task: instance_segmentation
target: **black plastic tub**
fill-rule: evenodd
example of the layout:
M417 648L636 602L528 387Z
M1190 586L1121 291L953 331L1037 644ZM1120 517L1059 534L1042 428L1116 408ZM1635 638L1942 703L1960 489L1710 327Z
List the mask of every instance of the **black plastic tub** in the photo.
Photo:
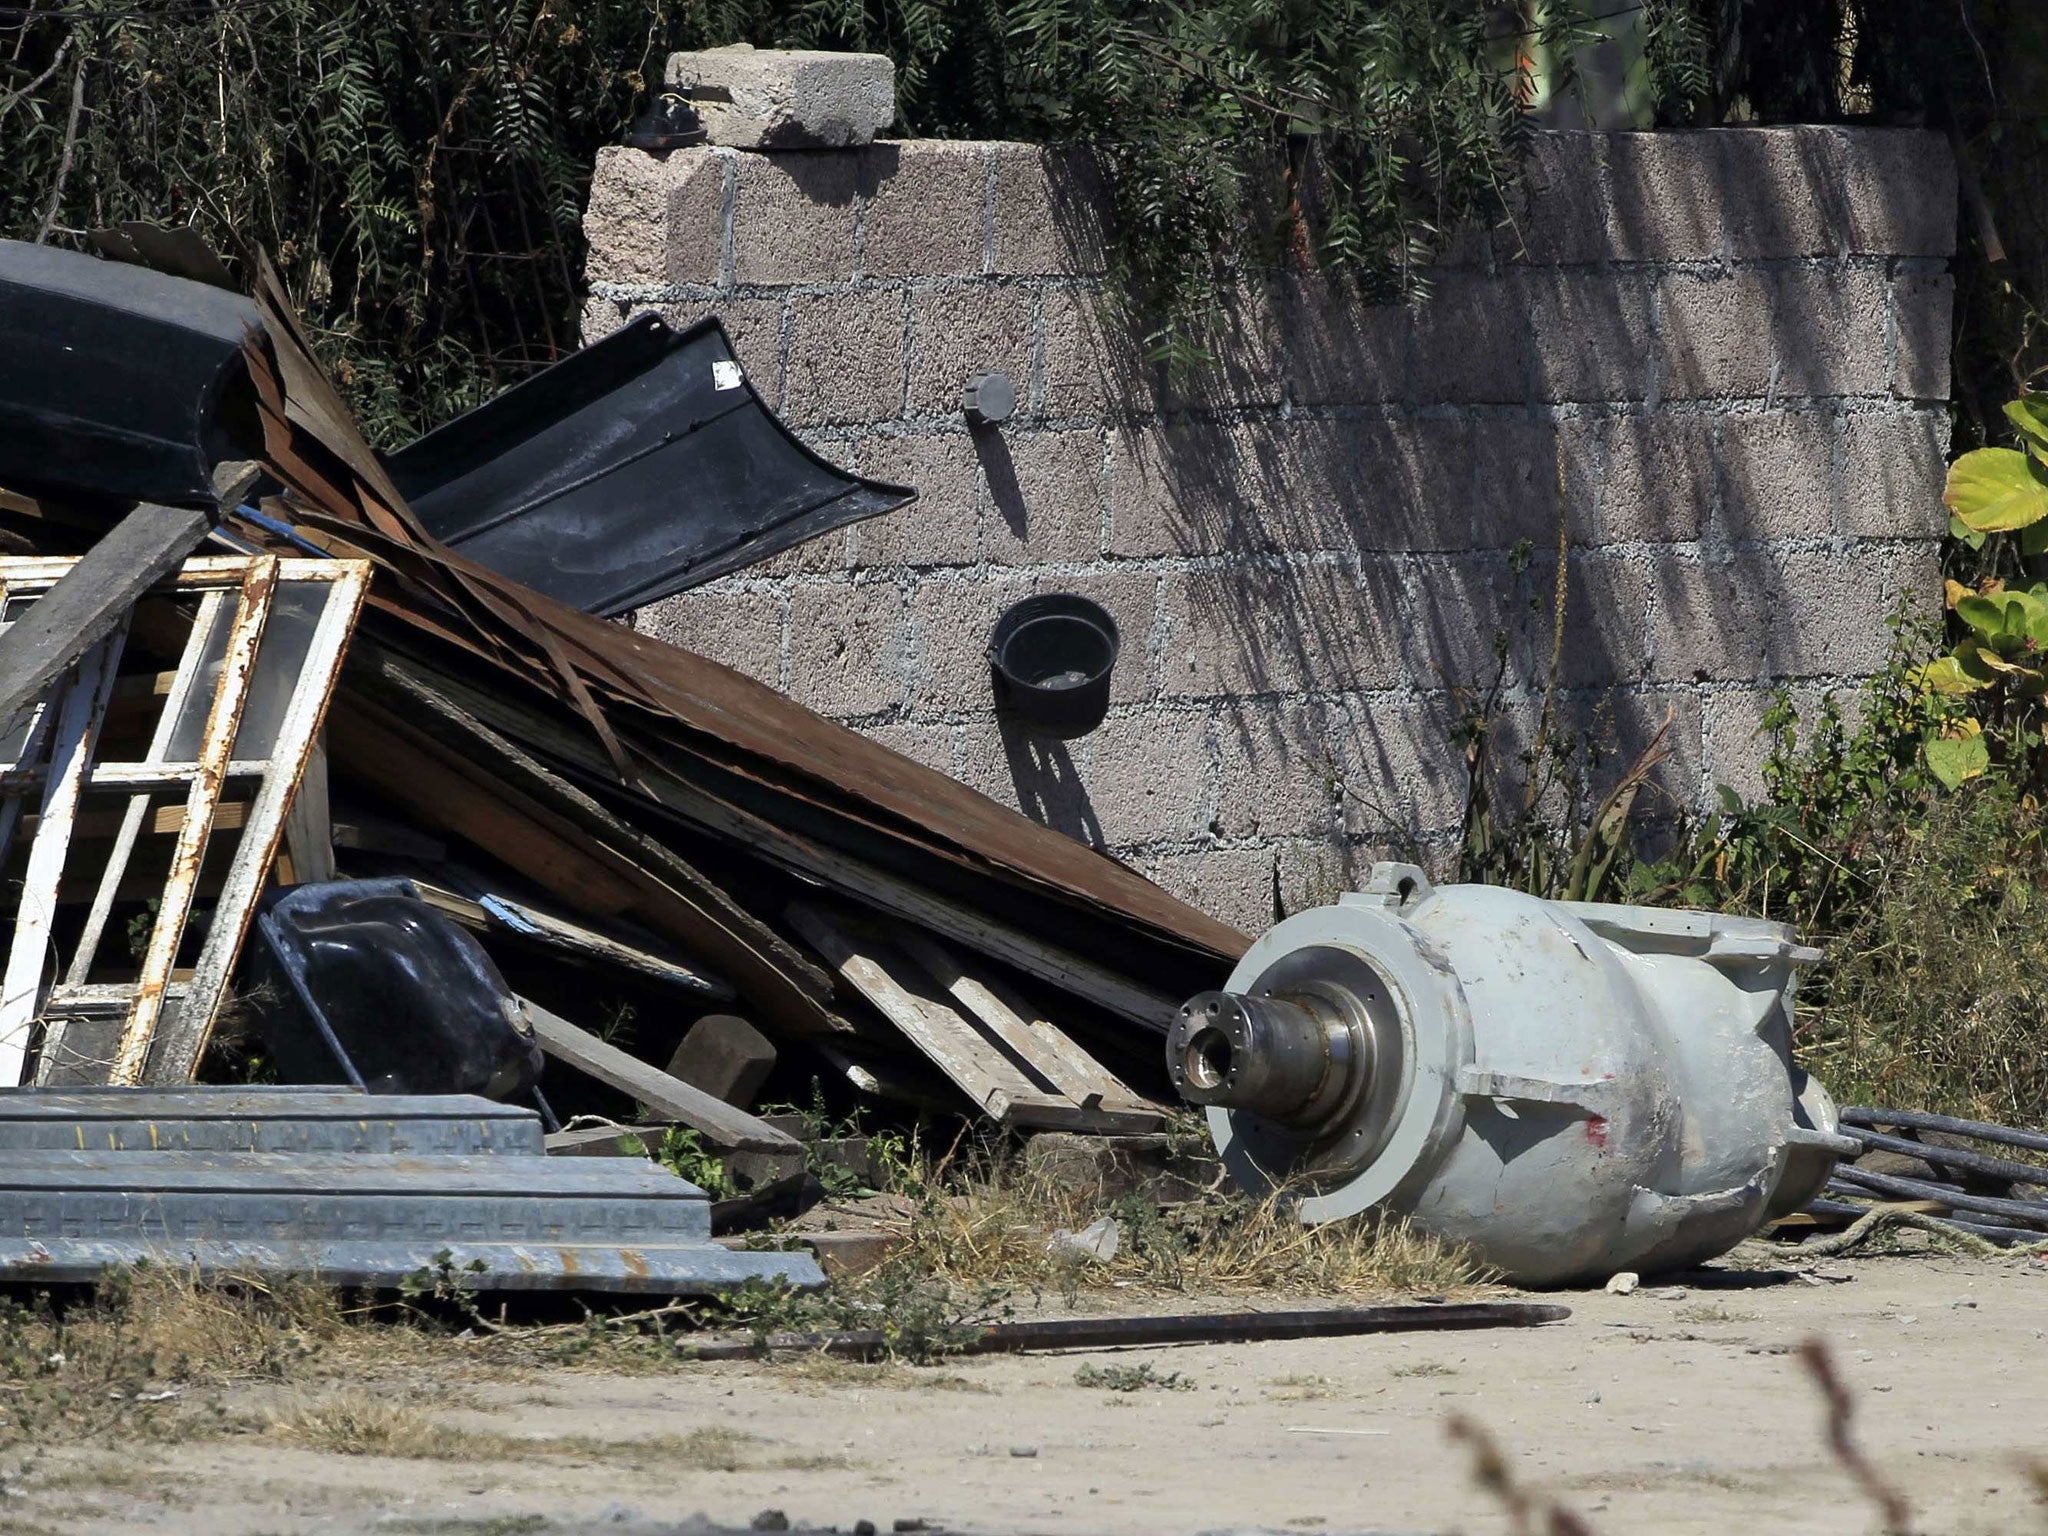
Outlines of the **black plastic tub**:
M1119 630L1110 615L1096 603L1074 594L1048 593L1026 599L1005 610L993 630L988 652L997 704L1034 734L1059 739L1071 739L1086 735L1101 723L1108 707L1111 677L1120 646Z

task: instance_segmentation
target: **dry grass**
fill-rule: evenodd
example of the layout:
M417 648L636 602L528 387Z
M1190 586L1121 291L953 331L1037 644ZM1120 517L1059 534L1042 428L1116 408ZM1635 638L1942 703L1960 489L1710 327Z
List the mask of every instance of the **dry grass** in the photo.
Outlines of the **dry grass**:
M1290 1213L1283 1192L1259 1201L1221 1190L1163 1210L1139 1198L1113 1202L1106 1208L1026 1168L1016 1156L981 1150L908 1169L901 1182L918 1203L901 1262L956 1284L1025 1285L1069 1293L1125 1282L1132 1286L1171 1291L1270 1292L1334 1296L1468 1293L1495 1278L1468 1255L1395 1220L1362 1219L1304 1228ZM1116 1215L1123 1229L1119 1251L1111 1262L1076 1264L1049 1255L1047 1241L1056 1229L1078 1230L1105 1213Z
M645 1470L684 1469L695 1472L812 1471L845 1466L841 1457L778 1454L755 1436L724 1425L701 1426L685 1433L613 1440L581 1436L539 1437L481 1432L445 1423L417 1404L358 1391L344 1391L316 1401L299 1401L274 1416L268 1431L276 1439L321 1453L417 1460L520 1463L542 1458Z

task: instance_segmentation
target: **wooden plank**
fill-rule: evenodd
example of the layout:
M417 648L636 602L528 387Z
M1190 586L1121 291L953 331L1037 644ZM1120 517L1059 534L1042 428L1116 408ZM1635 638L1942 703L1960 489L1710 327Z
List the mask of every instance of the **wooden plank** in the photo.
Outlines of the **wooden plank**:
M305 769L292 796L284 830L296 883L329 882L337 878L333 838L330 820L326 753L324 741L316 741L307 755Z
M197 760L182 760L157 763L116 761L93 764L87 785L94 792L109 791L157 792L185 789L200 770ZM42 784L46 769L32 762L0 764L0 794L10 794ZM267 768L267 760L231 759L220 772L223 779L260 778Z
M600 964L632 970L714 1000L729 1001L737 996L733 988L722 979L527 904L486 892L476 899L415 879L422 896L454 918L480 930L505 933Z
M636 884L643 895L635 914L717 969L771 1024L806 1035L848 1032L851 1027L826 1006L832 992L830 980L813 962L672 849L628 823L542 762L416 679L381 670L361 685L405 713L404 730L415 731L458 755L466 770L491 775L505 787L499 792L537 822L588 847L595 856L616 861L615 872Z
M1166 1122L1165 1110L1140 1098L1054 1024L994 977L970 975L946 948L917 931L891 933L891 940L930 975L943 991L1083 1111L1099 1114L1103 1133L1133 1133L1158 1129Z
M51 749L52 766L40 804L38 830L30 849L0 994L0 1085L20 1085L31 1028L38 1014L43 966L51 945L58 889L68 851L70 835L126 630L119 618L115 630L89 647L59 708Z
M789 905L786 916L798 933L977 1105L1000 1123L1014 1123L1014 1110L1050 1097L948 1005L936 998L920 995L899 957L893 964L877 945L864 948L822 908L799 900Z
M173 572L204 539L214 520L208 512L143 504L136 507L83 556L76 558L25 615L0 634L0 719L43 692L93 645L121 625L136 601L155 584Z
M929 929L1152 1031L1164 1039L1183 999L1150 990L1099 964L898 878L869 863L814 842L707 793L670 772L656 759L639 760L640 788L676 818L869 907ZM453 679L437 678L436 684L484 722L608 782L616 777L602 753L586 738L497 695L478 692ZM385 677L401 682L412 677L410 665L387 651L372 650L365 659Z
M540 825L505 787L468 765L457 765L400 734L393 723L350 697L338 702L330 746L333 762L348 776L390 798L431 829L464 838L518 869L525 876L584 913L617 914L635 907L640 891L588 849Z
M149 805L148 794L136 794L129 799L65 980L67 986L82 986L93 965ZM165 690L164 703L144 754L147 765L162 764L181 716L201 673L209 639L227 601L226 592L210 592L202 598L178 666ZM155 827L154 831L183 830L182 808L164 807L162 811L180 810L176 828Z
M160 579L163 587L182 593L197 593L215 589L239 589L252 556L247 555L197 556L176 567L176 575ZM55 587L83 557L69 556L0 557L0 581L12 596L45 592ZM334 582L346 579L345 563L330 558L279 558L279 579L286 582Z
M174 844L169 873L141 963L133 1007L122 1033L108 1081L115 1086L139 1083L164 1005L164 991L191 913L197 880L224 783L223 775L241 725L259 647L268 622L277 587L277 561L267 557L249 561L202 734L197 760L199 767L187 791L184 822ZM215 924L222 919L217 906Z
M371 574L368 561L310 561L327 569L323 576L333 584L321 608L274 741L267 770L258 789L213 914L188 993L145 1049L144 1059L130 1062L125 1043L121 1070L135 1074L114 1080L174 1084L189 1081L197 1070L259 896L283 838L286 813L320 733ZM282 569L308 562L277 562Z
M528 999L521 998L539 1042L548 1055L638 1100L658 1119L677 1121L697 1130L719 1145L738 1149L784 1151L800 1150L800 1143L764 1121L722 1101L613 1046Z

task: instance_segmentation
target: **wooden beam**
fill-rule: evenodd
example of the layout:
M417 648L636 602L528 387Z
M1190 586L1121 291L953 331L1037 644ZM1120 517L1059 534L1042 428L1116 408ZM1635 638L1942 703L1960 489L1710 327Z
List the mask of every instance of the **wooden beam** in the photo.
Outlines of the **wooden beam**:
M0 720L8 717L44 691L94 644L115 630L142 594L175 571L206 536L214 521L210 513L144 503L133 510L84 555L72 563L20 620L0 632Z
M758 1118L720 1100L623 1051L527 999L521 999L544 1053L634 1098L652 1112L652 1117L686 1124L722 1147L746 1150L797 1151L801 1143Z

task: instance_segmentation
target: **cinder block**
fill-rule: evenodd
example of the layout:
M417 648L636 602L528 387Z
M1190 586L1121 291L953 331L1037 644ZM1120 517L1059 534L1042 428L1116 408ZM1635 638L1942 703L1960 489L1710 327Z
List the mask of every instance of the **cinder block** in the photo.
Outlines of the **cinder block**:
M679 331L715 316L725 329L735 354L750 382L772 408L779 409L782 402L783 376L782 350L783 302L775 298L729 298L715 301L649 306Z
M780 687L785 615L780 597L772 592L728 591L714 586L681 593L636 610L633 626L636 631L726 665L773 687Z
M987 714L974 718L961 729L961 780L974 789L1041 824L1098 849L1106 845L1103 830L1079 763L1085 744L1042 740Z
M983 274L990 173L982 145L958 141L912 141L874 146L863 152L870 163L872 191L865 209L860 259L861 270L870 277L963 277Z
M1576 555L1567 562L1563 644L1557 645L1555 557L1539 556L1519 571L1504 555L1474 555L1431 561L1415 568L1410 581L1409 672L1420 687L1468 687L1490 683L1497 674L1509 684L1540 688L1547 682L1553 650L1559 654L1561 684L1568 687L1611 686L1642 675L1646 587L1644 573L1633 560L1596 551Z
M1451 547L1472 550L1505 550L1525 541L1540 550L1556 547L1559 486L1564 470L1559 458L1566 446L1554 421L1483 420L1472 423L1469 456L1469 482L1463 497L1471 518L1469 538Z
M1408 354L1413 315L1408 305L1366 305L1354 286L1306 273L1281 279L1275 296L1281 370L1288 398L1300 405L1351 405L1401 402L1409 397Z
M1212 848L1159 854L1141 861L1141 870L1170 893L1214 917L1255 936L1275 921L1276 866L1282 854L1276 848L1255 846Z
M1938 539L1948 528L1948 511L1942 500L1950 433L1950 422L1945 411L1926 410L1903 414L1853 413L1843 418L1844 451L1841 525L1844 532L1864 537Z
M1339 773L1341 825L1347 835L1381 841L1458 825L1464 809L1467 772L1464 753L1454 734L1460 705L1446 694L1418 701L1381 696L1351 699L1329 713Z
M1890 388L1895 397L1925 401L1947 401L1952 387L1951 362L1954 280L1948 273L1906 272L1892 278L1891 304L1896 353Z
M1365 550L1420 552L1470 549L1478 535L1478 515L1474 503L1478 435L1499 426L1498 420L1477 421L1464 417L1421 417L1390 423L1361 422L1348 434L1341 434L1334 461L1357 465L1356 482L1339 496L1338 507L1347 509L1358 548Z
M1732 542L1821 537L1834 531L1833 416L1825 411L1731 412L1720 419L1724 535Z
M1609 188L1607 243L1614 258L1627 261L1674 261L1711 259L1724 252L1727 181L1719 148L1729 130L1604 134Z
M805 707L834 718L859 717L898 708L904 703L907 641L903 594L893 582L796 582L789 589L789 637L786 693Z
M1529 311L1534 337L1535 398L1546 401L1637 401L1651 392L1655 350L1652 332L1651 293L1647 280L1609 271L1534 269L1516 273L1512 288Z
M1098 428L1071 431L986 434L976 443L990 492L983 524L984 558L1003 565L1094 561L1101 553L1104 493L1104 446Z
M1095 276L1107 270L1106 199L1100 171L1087 151L1007 143L988 146L994 162L992 269L998 275L1046 275Z
M1194 698L1283 693L1306 687L1331 690L1389 687L1400 675L1399 614L1402 576L1394 562L1370 558L1362 561L1307 559L1168 573L1161 577L1161 696Z
M1845 163L1850 251L1862 253L1947 258L1956 253L1958 178L1947 136L1931 130L1859 128L1843 131L1847 149Z
M1583 430L1598 449L1599 487L1589 520L1581 521L1585 504L1575 498L1572 506L1575 534L1583 529L1583 543L1596 544L1635 542L1682 542L1696 539L1715 502L1715 453L1710 420L1704 416L1658 412L1605 418L1589 424L1566 423L1567 435Z
M1533 343L1529 314L1519 295L1503 280L1462 272L1445 275L1414 309L1412 365L1414 397L1422 403L1521 403L1531 398Z
M956 767L955 740L959 730L953 725L902 721L890 721L863 726L861 734L913 761L949 776L954 775Z
M1769 344L1773 293L1772 278L1756 271L1713 275L1667 274L1659 285L1663 395L1668 398L1761 397L1772 385L1772 350Z
M1785 270L1776 274L1770 325L1776 346L1776 392L1787 395L1828 396L1888 394L1890 383L1886 359L1887 280L1881 271L1855 268Z
M1099 293L1087 290L1057 289L1043 293L1040 412L1053 419L1100 417L1112 413L1152 409L1164 396L1161 371L1144 361L1142 346Z
M593 296L586 299L582 310L580 332L582 346L589 346L618 330L625 322L629 305L599 296Z
M1110 715L1093 733L1068 747L1080 749L1083 783L1107 844L1112 847L1193 841L1205 835L1212 813L1214 790L1207 716L1201 711L1148 711Z
M1815 127L1767 127L1723 132L1727 253L1736 259L1842 255L1850 246L1848 189L1845 182L1846 136L1838 130Z
M913 296L907 413L914 417L935 416L961 419L960 397L963 384L971 374L992 370L1006 371L1017 387L1020 407L1028 403L1032 368L1036 296L1029 288L1010 284L977 283L969 286L920 292Z
M1540 132L1530 135L1519 216L1503 235L1520 237L1519 251L1505 240L1496 243L1507 256L1536 265L1581 265L1603 260L1608 254L1607 212L1603 187L1602 136L1572 132Z
M888 290L822 294L796 294L789 297L788 342L783 414L793 426L881 422L901 418L904 398L904 293Z
M765 558L746 568L745 575L750 578L778 578L802 575L837 574L847 571L851 566L853 531L849 528L840 528L821 534Z
M617 146L599 149L582 229L589 244L584 278L591 284L658 285L673 283L714 284L720 282L725 184L732 157L709 149L686 149L659 156Z
M777 1060L776 1045L745 1019L731 1014L707 1014L692 1024L675 1050L668 1065L669 1074L729 1104L749 1109Z
M1259 469L1242 434L1224 425L1207 422L1181 422L1153 426L1116 428L1109 433L1108 496L1111 552L1122 557L1146 557L1215 554L1252 545L1262 503L1258 483Z
M751 284L844 282L855 276L858 200L874 191L874 164L861 153L790 153L737 155L733 221L734 280Z
M1217 706L1213 723L1214 751L1218 772L1215 811L1209 831L1224 837L1332 837L1339 827L1339 771L1329 706L1283 699L1269 704L1226 700Z
M857 525L853 530L853 563L861 568L971 565L979 561L980 485L981 474L974 441L965 431L935 435L905 436L877 433L861 441L858 464L862 475L914 487L919 500L903 508Z
M1241 282L1220 286L1213 310L1192 336L1207 358L1179 373L1163 372L1156 381L1160 408L1170 410L1278 405L1283 397L1282 358L1287 342L1282 330L1282 313L1271 285Z
M1577 774L1588 807L1596 806L1654 745L1664 755L1650 770L1647 789L1636 801L1637 816L1646 817L1699 805L1705 783L1702 700L1698 690L1690 687L1610 690L1566 695L1559 700L1561 724L1583 748Z
M1772 739L1763 732L1763 717L1781 691L1775 687L1753 686L1720 686L1707 690L1703 699L1704 771L1710 786L1731 788L1746 800L1758 799L1766 791L1761 766L1773 747ZM1804 721L1812 720L1828 690L1823 684L1797 684L1785 690Z
M710 143L750 149L825 149L867 144L895 120L895 66L888 56L855 52L761 49L741 43L712 49L670 54L665 67L666 86L687 96L703 124Z
M1900 591L1902 572L1885 552L1858 549L1850 552L1742 552L1725 562L1657 561L1650 571L1655 604L1651 629L1651 677L1660 681L1738 681L1867 674L1882 666L1892 637L1885 622Z

